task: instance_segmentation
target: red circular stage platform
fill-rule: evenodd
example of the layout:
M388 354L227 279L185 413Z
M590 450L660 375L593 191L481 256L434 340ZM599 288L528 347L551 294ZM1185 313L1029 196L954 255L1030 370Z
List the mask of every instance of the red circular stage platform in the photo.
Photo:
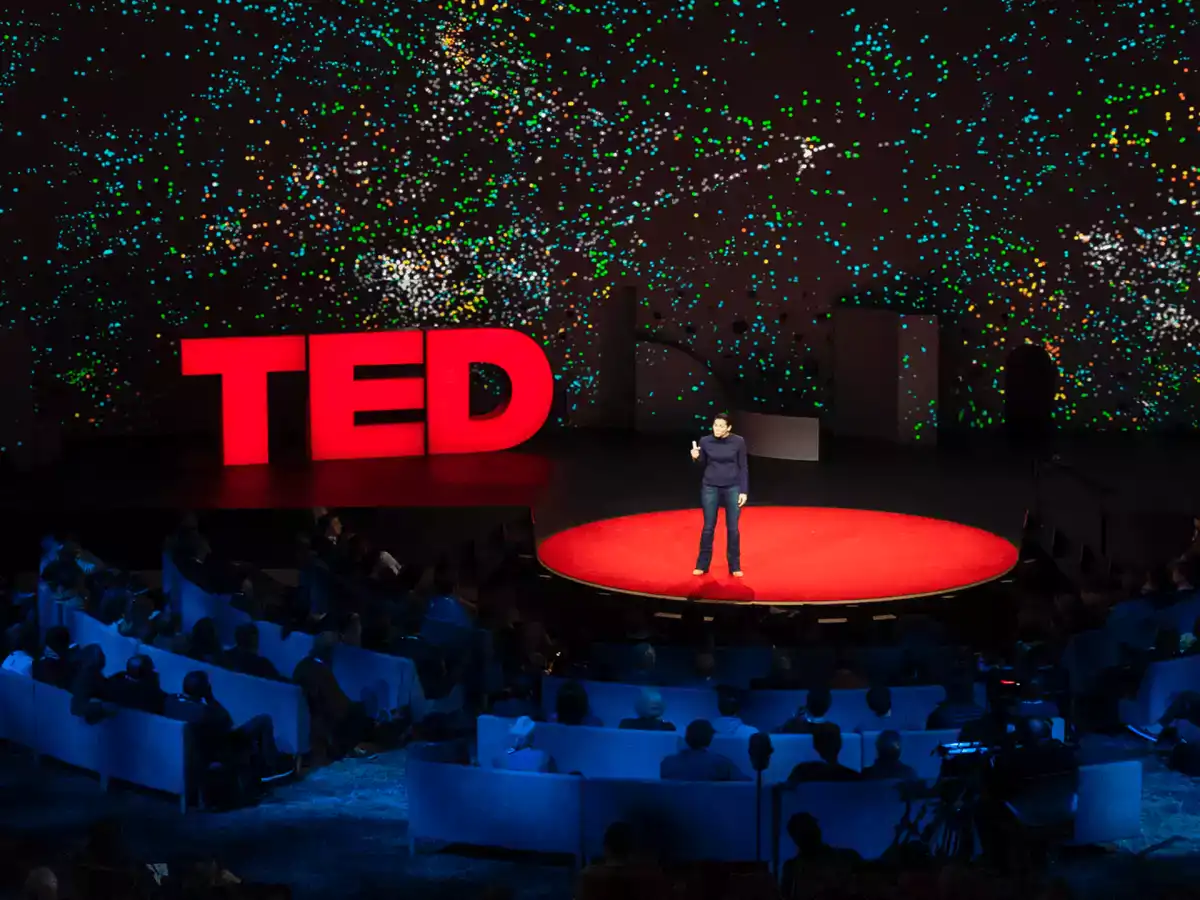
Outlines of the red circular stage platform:
M853 509L748 506L741 513L742 579L734 579L726 571L724 517L718 520L712 570L704 577L693 576L702 521L699 509L648 513L593 522L552 535L540 544L538 554L543 566L560 576L601 589L668 599L771 604L856 603L895 600L944 593L985 583L1006 574L1017 562L1017 548L1007 540L979 529L947 521L902 514Z

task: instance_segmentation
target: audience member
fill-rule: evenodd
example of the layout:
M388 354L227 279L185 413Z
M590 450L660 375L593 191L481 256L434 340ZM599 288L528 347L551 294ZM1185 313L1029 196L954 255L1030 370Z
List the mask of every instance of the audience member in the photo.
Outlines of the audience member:
M222 649L215 622L209 616L195 621L188 640L188 647L186 655L190 658L199 662L214 663L221 653Z
M340 686L333 671L333 659L338 639L336 633L324 632L314 639L312 650L296 667L292 679L304 692L311 713L314 752L336 758L346 755L363 756L368 754L360 745L368 739L371 723L361 703L351 701Z
M57 878L54 872L49 868L41 867L31 871L25 880L22 891L22 900L58 900L59 895Z
M854 851L833 848L824 842L819 822L809 813L795 813L787 822L787 832L798 850L796 856L784 862L781 883L781 895L789 900L803 896L820 897L827 888L842 889L849 880L850 870L862 860Z
M657 655L653 646L648 643L643 643L636 646L633 651L633 669L624 680L628 683L640 685L654 685L658 683L655 670L656 669Z
M429 601L425 616L426 620L467 629L474 627L474 610L460 595L453 575L447 568L439 568L435 573L433 581L433 595Z
M839 731L837 724L828 722L826 718L832 705L832 695L829 687L814 687L807 692L805 705L798 710L796 716L786 722L779 728L778 733L789 734L812 734L821 729L832 728Z
M565 682L561 685L555 700L555 716L554 720L560 724L581 726L602 727L603 723L598 718L591 714L589 701L585 688L579 682L571 680Z
M869 681L854 665L851 659L842 655L835 664L835 669L829 684L830 688L838 690L851 689L866 689L869 685Z
M986 711L974 701L974 682L967 673L959 673L945 685L946 698L937 705L927 718L926 730L960 730L969 723L977 721L984 717Z
M70 689L72 695L71 708L72 714L84 719L88 724L96 724L103 720L116 714L118 708L105 700L106 681L103 672L107 661L100 645L91 644L83 647L78 656L78 664Z
M900 734L892 729L880 733L876 739L876 761L862 770L862 778L868 780L900 779L905 780L916 780L916 770L900 761L902 745Z
M1173 589L1178 592L1191 592L1195 590L1194 564L1191 560L1185 558L1174 562L1170 569L1170 576Z
M154 624L157 612L153 599L145 594L131 598L127 604L123 615L117 623L117 632L124 636L133 638L144 643L152 643L156 630Z
M616 822L608 827L604 835L604 851L602 860L592 862L580 872L574 900L659 900L670 895L671 887L659 867L635 860L635 841L633 829L628 823Z
M526 715L535 721L539 721L544 718L542 711L534 698L535 684L532 678L518 673L512 680L504 695L492 704L491 715L506 718L518 718Z
M521 717L513 725L509 732L511 743L508 752L494 761L494 768L518 771L552 773L556 771L555 762L545 751L533 748L533 744L536 727L534 721L528 717Z
M817 729L812 733L813 749L821 759L800 763L795 766L789 776L788 784L817 781L847 781L858 780L862 777L860 773L845 766L838 762L838 757L842 748L842 739L840 730L836 726L828 725Z
M675 724L662 720L665 710L665 705L661 692L652 688L643 688L636 702L637 717L620 720L619 728L624 729L655 731L676 731Z
M249 622L238 625L235 631L235 646L220 653L215 659L217 665L238 673L271 680L284 680L273 663L259 654L260 634L257 624Z
M77 669L75 654L69 631L65 626L53 626L46 631L45 645L40 656L33 664L32 673L35 680L64 689L69 689Z
M13 648L4 659L0 669L25 677L32 677L36 658L39 654L38 645L37 629L30 624L20 624L11 629Z
M757 733L757 729L744 723L740 716L742 702L741 691L731 687L724 686L717 688L717 703L719 715L712 723L716 735L740 737L748 739L750 735Z
M665 780L700 781L746 781L750 780L733 762L723 755L712 753L708 750L715 733L710 722L700 719L689 724L685 732L686 749L664 758L660 764L660 777Z
M791 655L785 651L778 650L773 654L771 669L768 675L763 678L756 678L751 681L751 689L756 690L796 690L804 687L803 680L800 674L794 668Z
M709 650L701 650L695 654L693 665L695 676L695 687L716 687L715 673L716 669L716 661L714 653Z
M866 692L866 704L869 710L875 715L878 720L886 720L892 716L892 698L890 690L886 685L873 685ZM860 730L874 730L883 722L873 723L871 728Z
M103 688L103 698L122 707L154 714L162 714L166 697L160 686L158 673L154 670L153 661L147 656L138 653L127 660L125 672L115 674L107 679Z
M166 698L163 715L195 726L195 743L199 765L206 766L215 763L224 763L246 769L256 778L266 778L280 773L280 757L276 747L272 719L267 715L257 715L236 727L230 714L214 695L206 672L199 670L185 674L182 693Z

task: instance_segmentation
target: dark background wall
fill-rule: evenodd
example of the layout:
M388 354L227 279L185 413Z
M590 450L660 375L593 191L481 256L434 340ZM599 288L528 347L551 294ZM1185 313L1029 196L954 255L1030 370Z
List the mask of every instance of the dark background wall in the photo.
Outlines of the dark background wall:
M1200 389L1195 288L1200 262L1196 228L1196 4L1146 0L956 0L806 4L783 2L416 3L387 0L150 3L143 0L10 4L1 20L0 129L1 326L19 327L31 345L38 413L77 432L168 433L215 427L214 389L178 377L179 337L495 323L525 329L543 342L560 379L555 421L580 424L596 418L603 310L627 285L637 289L639 329L691 353L687 362L666 362L663 345L643 344L640 358L679 375L671 390L642 391L639 422L682 408L699 418L720 403L779 412L822 413L832 396L831 310L841 303L937 315L941 324L941 426L987 429L1003 421L1004 360L1026 340L1045 346L1059 370L1058 424L1069 429L1194 429Z

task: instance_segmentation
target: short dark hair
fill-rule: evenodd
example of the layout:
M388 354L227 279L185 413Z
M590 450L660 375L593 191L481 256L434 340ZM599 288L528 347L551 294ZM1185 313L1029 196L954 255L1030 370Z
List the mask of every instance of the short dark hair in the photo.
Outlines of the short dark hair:
M47 629L45 637L45 646L60 656L69 650L71 645L71 637L69 629L65 626L57 625Z
M724 421L729 428L733 428L733 420L731 414L727 412L718 412L713 417L713 421L720 420Z
M842 740L840 728L834 726L816 727L813 733L813 749L824 761L832 763L836 762L842 748Z
M806 697L805 710L808 714L823 718L829 711L832 705L832 697L831 690L826 686L810 688Z
M260 639L260 635L256 624L252 622L244 622L235 628L235 645L240 649L250 650L255 649L259 646Z
M891 761L899 761L901 754L902 743L899 732L892 730L887 730L880 733L876 740L877 757L882 760Z
M153 675L155 671L153 663L149 656L142 654L137 654L128 658L126 666L126 672L130 677L140 680L148 678Z
M571 680L561 685L555 701L556 720L561 724L574 725L582 724L586 719L590 710L590 703L584 686L577 681Z
M714 735L714 729L710 722L704 719L696 719L689 724L685 732L685 741L689 748L696 750L705 749L710 745Z
M717 690L717 704L719 713L723 717L731 717L739 715L741 709L742 703L740 692L737 689L728 687L719 687Z
M196 670L186 674L183 681L183 694L189 697L198 698L203 698L208 691L210 686L209 678L206 672L202 670Z

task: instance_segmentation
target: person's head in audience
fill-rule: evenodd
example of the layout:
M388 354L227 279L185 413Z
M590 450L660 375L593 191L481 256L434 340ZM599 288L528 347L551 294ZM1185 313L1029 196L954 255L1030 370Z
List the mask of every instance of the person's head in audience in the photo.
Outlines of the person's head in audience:
M831 765L836 764L842 748L842 736L839 728L831 727L822 727L813 731L813 749L822 760Z
M106 663L106 657L100 645L96 644L84 646L79 654L79 672L93 674L102 673Z
M792 815L789 819L787 825L787 832L801 856L820 851L824 845L821 828L816 818L811 813L803 812Z
M70 633L67 627L59 625L50 627L46 632L44 655L50 657L56 657L60 659L67 659L70 654L72 645Z
M665 702L660 691L650 688L645 688L640 693L635 703L635 710L639 718L645 720L661 720L665 712Z
M536 726L532 718L527 716L522 716L515 721L509 732L510 750L514 752L532 748Z
M127 660L125 674L130 680L147 683L157 683L158 675L149 656L142 654L137 654L132 656Z
M710 746L714 736L714 728L708 720L698 719L689 723L685 732L685 742L688 748L695 751L706 750Z
M252 622L244 622L235 628L235 645L238 650L249 655L257 655L260 647L260 633L256 624Z
M130 637L134 637L143 642L149 642L153 640L154 627L152 621L155 611L154 601L149 595L142 595L132 599L127 608L119 627L120 633Z
M1150 568L1145 574L1140 592L1143 595L1159 593L1165 589L1165 579L1162 571L1157 568Z
M832 707L832 693L828 687L821 686L812 688L807 692L805 704L802 710L804 718L811 722L823 722Z
M202 670L198 670L187 673L184 678L182 686L182 693L185 698L198 702L207 700L212 695L211 686L207 673Z
M710 650L702 650L695 655L694 662L695 673L698 678L702 680L709 680L713 678L716 666L715 656Z
M582 725L589 719L590 705L586 691L581 683L571 680L562 684L557 695L555 704L556 720L559 724L572 725Z
M435 571L432 583L433 594L438 597L452 597L456 595L457 584L453 571L447 566L438 566Z
M331 666L336 647L340 639L338 633L326 631L314 636L313 644L309 656L315 660Z
M208 617L200 619L194 624L189 637L189 649L188 656L197 660L205 660L210 659L220 653L222 649L214 620Z
M22 900L58 900L58 881L56 875L50 868L40 867L31 871L25 880L22 892Z
M1016 720L1014 724L1014 738L1019 745L1026 746L1035 746L1051 739L1053 734L1051 719L1039 716L1030 716Z
M717 689L717 703L718 711L721 717L731 719L740 717L742 703L741 692L734 688L724 686Z
M635 850L635 842L634 829L629 823L618 821L609 825L604 834L603 842L604 858L605 863L611 865L618 865L625 864L632 860Z
M899 761L901 754L902 746L901 737L898 731L892 730L885 730L878 735L875 742L877 759L881 762L888 763L894 763ZM814 737L814 746L816 742Z
M879 718L891 717L892 708L892 698L889 688L885 685L875 685L866 690L866 704L873 714Z
M656 652L653 646L648 643L641 643L634 648L633 654L635 673L642 675L649 675L654 671L656 664Z

